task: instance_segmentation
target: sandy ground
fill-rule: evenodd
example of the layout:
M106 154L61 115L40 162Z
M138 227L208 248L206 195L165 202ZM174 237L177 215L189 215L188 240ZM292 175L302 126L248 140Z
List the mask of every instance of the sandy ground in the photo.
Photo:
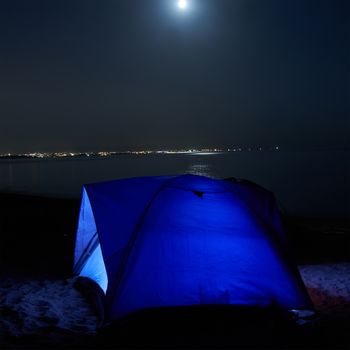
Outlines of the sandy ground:
M323 318L330 318L339 319L348 318L350 322L350 263L343 263L340 264L303 265L299 267L300 272L316 309Z
M0 284L0 297L1 329L2 335L6 335L16 337L23 335L29 335L56 329L62 331L92 333L96 332L96 318L88 303L73 286L73 279L69 280L58 280L46 278L36 279L22 278L18 277L14 278L7 277L2 280Z
M43 276L34 278L24 277L3 276L0 283L0 324L1 348L52 347L66 345L79 345L79 340L95 336L97 328L97 319L90 305L74 287L74 278L68 279L51 278ZM326 325L330 322L341 323L348 326L348 331L350 335L350 263L304 265L299 267L300 271L318 314L316 322Z

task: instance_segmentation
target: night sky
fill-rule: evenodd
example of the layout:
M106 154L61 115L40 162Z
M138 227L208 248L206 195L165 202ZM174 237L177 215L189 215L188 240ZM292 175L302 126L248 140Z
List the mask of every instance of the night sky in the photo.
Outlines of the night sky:
M0 152L118 150L149 148L224 147L235 145L276 145L287 148L337 148L348 147L350 136L350 0L189 0L188 11L180 11L175 0L0 0Z

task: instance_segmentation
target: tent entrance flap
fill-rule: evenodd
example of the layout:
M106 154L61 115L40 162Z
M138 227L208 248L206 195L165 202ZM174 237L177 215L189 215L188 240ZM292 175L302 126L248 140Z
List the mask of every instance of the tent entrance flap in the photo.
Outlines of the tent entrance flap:
M101 247L97 240L97 244L94 250L88 257L88 258L79 274L80 276L89 278L95 282L100 286L104 293L106 293L108 285L108 280L105 266L104 261L102 254Z
M73 270L74 274L89 278L98 284L105 293L106 293L108 282L107 274L105 264L103 257L95 221L89 197L85 189L83 191L82 200L79 217L75 248L75 261Z
M74 272L75 274L79 274L81 272L87 261L94 252L95 250L99 245L98 233L96 232L90 240L82 254L79 259L76 263L74 267Z

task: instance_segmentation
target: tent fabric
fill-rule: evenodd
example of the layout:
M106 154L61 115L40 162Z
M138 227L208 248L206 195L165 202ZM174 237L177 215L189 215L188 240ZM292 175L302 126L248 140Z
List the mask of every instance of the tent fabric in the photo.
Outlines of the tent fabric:
M276 306L286 309L312 309L311 302L297 268L290 258L286 239L274 195L261 187L248 182L221 180L192 175L132 178L85 185L83 190L74 258L76 274L90 278L97 283L106 294L105 313L111 321L133 312L148 308L218 304L257 306Z

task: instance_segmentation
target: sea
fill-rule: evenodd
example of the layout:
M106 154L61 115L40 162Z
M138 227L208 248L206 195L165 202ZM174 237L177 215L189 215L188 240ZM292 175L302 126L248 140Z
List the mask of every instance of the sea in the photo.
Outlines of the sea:
M328 151L251 151L212 153L205 154L199 153L177 154L148 154L144 155L128 154L122 154L105 157L89 157L4 159L0 160L0 192L27 194L63 198L80 198L84 184L130 177L187 174L193 174L217 178L227 178L231 177L250 180L273 192L280 206L287 214L299 216L350 219L350 150Z

